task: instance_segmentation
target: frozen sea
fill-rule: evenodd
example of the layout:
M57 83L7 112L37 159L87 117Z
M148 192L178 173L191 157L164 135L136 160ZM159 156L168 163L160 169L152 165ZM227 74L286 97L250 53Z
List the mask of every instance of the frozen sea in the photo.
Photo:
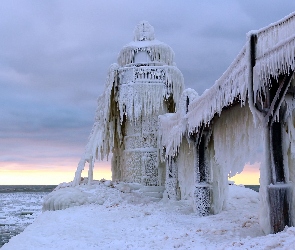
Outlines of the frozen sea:
M37 216L41 213L43 198L57 186L53 185L0 185L0 248L12 237L18 234L24 230L28 225L32 223Z

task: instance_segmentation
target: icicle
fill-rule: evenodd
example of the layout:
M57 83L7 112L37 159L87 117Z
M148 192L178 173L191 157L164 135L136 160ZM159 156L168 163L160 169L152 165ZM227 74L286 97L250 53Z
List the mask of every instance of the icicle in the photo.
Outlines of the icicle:
M176 156L177 154L183 138L187 130L187 118L186 114L189 107L187 101L191 102L199 98L198 94L192 89L186 89L181 96L179 103L177 112L172 114L167 114L159 116L159 137L158 141L159 143L160 155L164 156L163 147L165 148L165 158L162 158L162 162L166 158L168 159Z
M269 83L273 76L276 80L280 74L285 74L289 73L290 69L293 70L295 69L294 61L295 53L294 46L295 48L295 37L294 33L295 27L295 13L291 13L291 14L283 19L260 30L257 33L258 38L257 41L256 64L257 70L260 80L264 84Z
M96 111L95 122L89 137L88 142L85 148L85 152L82 157L78 165L74 180L73 185L79 185L82 171L84 167L86 161L90 161L93 167L96 156L101 160L110 153L110 150L113 146L113 137L112 130L108 129L111 124L109 122L111 102L111 92L116 84L116 78L118 66L117 64L111 64L106 82L105 89L104 93L98 98L98 107ZM101 153L96 155L96 152L100 152ZM91 171L88 172L91 174Z
M120 66L124 66L129 64L134 63L134 55L139 51L147 51L150 56L152 60L152 62L157 62L168 65L172 66L174 61L174 53L170 46L167 45L157 40L152 40L154 41L141 41L133 42L125 46L121 51L118 57L118 63Z
M164 99L168 99L169 96L173 96L175 103L178 103L183 87L183 77L179 70L175 67L163 66L164 67L158 66L159 67L151 66L144 66L140 67L125 67L120 69L119 74L121 82L119 89L118 102L121 118L120 116L121 122L126 115L131 122L136 121L141 118L142 115L150 115L157 114L163 107Z
M214 124L213 132L215 155L216 162L226 168L227 172L233 176L242 171L245 164L248 163L252 164L260 161L260 157L262 152L264 138L261 134L261 130L256 128L249 107L240 107L236 106L225 112ZM243 149L243 154L241 154L241 149Z
M80 184L82 171L84 170L85 162L85 160L83 158L83 156L78 165L78 167L76 171L74 179L72 183L72 186L76 186Z

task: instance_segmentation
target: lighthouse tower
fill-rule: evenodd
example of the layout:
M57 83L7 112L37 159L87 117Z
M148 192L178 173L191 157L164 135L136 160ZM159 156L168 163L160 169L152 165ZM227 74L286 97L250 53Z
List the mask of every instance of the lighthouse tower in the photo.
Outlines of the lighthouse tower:
M134 41L123 47L119 54L117 63L112 65L109 72L104 93L98 100L98 105L95 122L84 154L79 164L73 184L78 185L85 162L89 162L88 181L92 181L92 171L95 159L100 160L112 152L112 179L132 183L137 183L147 186L164 186L165 180L165 164L160 163L158 136L158 116L167 113L172 113L176 111L177 104L184 87L183 76L174 63L174 52L169 46L155 39L154 29L147 21L141 21L134 30Z

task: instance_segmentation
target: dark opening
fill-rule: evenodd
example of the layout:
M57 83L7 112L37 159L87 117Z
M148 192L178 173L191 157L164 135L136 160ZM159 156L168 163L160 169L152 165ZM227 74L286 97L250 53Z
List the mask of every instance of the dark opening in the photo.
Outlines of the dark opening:
M168 164L169 170L168 174L169 172L169 178L173 178L173 174L172 176L173 170L172 159L170 159Z
M186 113L188 113L188 108L190 101L189 102L189 97L187 95L186 102Z
M271 127L272 151L274 164L276 179L275 181L278 182L284 182L285 180L283 164L282 142L282 137L281 124L280 122L273 122L272 126Z
M205 139L204 135L203 135L200 142L199 147L199 152L198 156L199 168L200 178L200 182L206 182L206 170L205 153Z

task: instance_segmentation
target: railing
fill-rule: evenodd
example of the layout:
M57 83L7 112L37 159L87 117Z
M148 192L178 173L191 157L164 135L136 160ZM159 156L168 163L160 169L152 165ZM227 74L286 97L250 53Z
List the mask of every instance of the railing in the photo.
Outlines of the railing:
M145 82L162 82L166 81L166 67L152 66L143 66L139 67L127 67L120 69L119 73L121 77L122 75L121 84L127 84L131 82L135 83L136 81Z
M256 53L256 58L258 59L269 53L272 50L278 47L282 44L286 42L291 38L294 37L295 25L295 12L294 12L289 15L275 23L271 24L268 26L264 28L257 31L257 35L258 39L257 38Z

